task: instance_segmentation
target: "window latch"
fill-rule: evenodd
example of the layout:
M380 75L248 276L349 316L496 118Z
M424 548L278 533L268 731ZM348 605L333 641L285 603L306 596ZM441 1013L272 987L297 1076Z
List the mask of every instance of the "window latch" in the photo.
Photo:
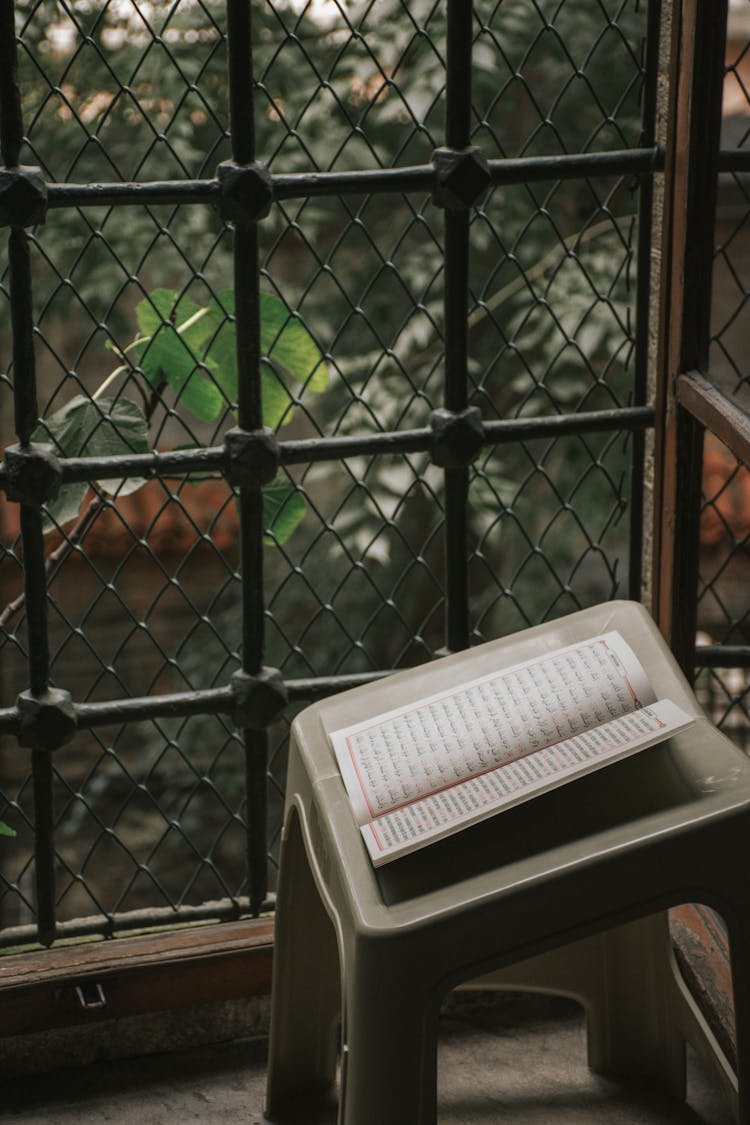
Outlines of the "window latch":
M105 1008L107 1002L101 983L96 983L92 985L80 985L75 987L75 992L82 1009L86 1011L91 1011Z

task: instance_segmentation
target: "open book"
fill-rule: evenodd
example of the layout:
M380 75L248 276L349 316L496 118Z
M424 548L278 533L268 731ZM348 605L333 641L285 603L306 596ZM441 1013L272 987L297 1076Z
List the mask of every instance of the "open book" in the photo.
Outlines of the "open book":
M669 700L657 700L639 660L618 632L611 632L490 673L330 734L330 738L351 803L373 865L380 866L567 782L658 743L689 724L693 718Z

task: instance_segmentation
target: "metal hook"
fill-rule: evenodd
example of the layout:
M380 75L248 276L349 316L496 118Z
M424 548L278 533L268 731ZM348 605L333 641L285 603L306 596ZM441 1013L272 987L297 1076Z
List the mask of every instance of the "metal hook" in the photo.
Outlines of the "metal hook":
M76 986L75 991L81 1006L85 1011L90 1011L105 1008L107 1001L101 984L95 982L94 986L88 986L93 989L94 995L87 998L84 994L84 986Z

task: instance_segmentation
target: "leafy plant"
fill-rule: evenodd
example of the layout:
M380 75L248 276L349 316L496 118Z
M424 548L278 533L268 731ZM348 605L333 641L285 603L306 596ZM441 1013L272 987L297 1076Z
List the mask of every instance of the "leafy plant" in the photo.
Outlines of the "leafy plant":
M16 837L16 832L11 827L4 823L5 822L0 821L0 836L12 837Z
M149 452L149 428L156 408L164 404L163 395L170 389L179 405L203 423L235 411L238 387L233 291L222 291L203 307L171 290L159 288L141 301L135 310L139 332L133 342L119 354L123 363L112 371L90 398L79 395L43 420L32 436L34 441L51 441L63 457L108 456ZM261 294L261 370L264 425L276 429L289 421L294 411L296 393L302 390L321 392L329 379L318 346L302 323L296 319L276 296ZM305 504L290 482L278 479L264 488L264 524L273 530L273 542L284 543L305 516ZM45 532L64 525L77 518L89 486L85 483L66 484L47 506ZM121 394L112 397L104 393L121 377L134 371L142 382L143 407ZM96 482L106 494L121 496L136 491L146 482L141 478Z

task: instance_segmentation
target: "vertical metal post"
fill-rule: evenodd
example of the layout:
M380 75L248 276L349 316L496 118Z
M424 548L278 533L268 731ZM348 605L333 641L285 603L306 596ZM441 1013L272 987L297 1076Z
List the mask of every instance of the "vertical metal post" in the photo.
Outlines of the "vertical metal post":
M640 406L647 404L648 392L649 325L651 301L651 245L653 224L654 174L651 172L641 177L639 187L636 286L636 323L633 405ZM641 601L644 539L644 469L646 436L643 430L632 432L630 496L629 559L628 578L629 598ZM648 10L644 65L641 147L654 149L656 141L656 101L662 8L661 0L650 0Z
M676 476L681 500L676 511L675 534L676 554L672 584L672 612L670 644L686 678L692 683L695 670L695 638L697 623L698 552L699 541L704 428L687 410L678 405L676 409L675 439L676 461Z
M262 405L260 367L260 308L257 223L236 226L234 233L234 274L238 377L238 421L240 428L253 432L262 426ZM251 675L259 672L264 657L263 499L261 487L257 485L239 489L242 590L242 669ZM237 164L251 164L255 158L251 0L228 0L227 17L230 120L233 158ZM266 894L266 784L268 737L266 731L245 729L243 733L245 747L248 887L251 911L257 915Z
M698 513L701 500L701 442L674 398L676 376L691 369L706 372L709 348L714 231L727 11L726 0L685 0L674 8L669 151L672 159L666 170L667 236L664 251L661 302L663 329L658 382L655 482L655 609L661 629L669 640L684 671L691 677L694 657L694 608L697 597Z
M444 298L445 330L445 376L444 403L447 410L460 411L466 407L468 399L467 371L468 322L469 213L467 208L459 211L445 210L445 275ZM469 472L467 468L445 469L445 530L446 598L445 642L448 652L467 648L469 641L468 547L468 490ZM447 14L446 145L461 150L469 145L471 121L471 67L473 4L467 0L449 0Z
M5 167L12 167L17 165L23 137L20 91L18 82L14 9L13 0L0 0L0 154Z
M708 372L715 227L727 15L727 0L711 4L703 0L696 14L694 78L690 105L703 108L704 120L698 121L699 114L691 114L689 133L689 179L692 185L687 198L686 232L683 262L684 278L679 365L676 374L691 369ZM691 682L694 675L697 602L700 509L702 498L703 430L685 410L677 406L675 417L674 565L671 604L671 645L685 675Z
M21 446L27 446L38 421L38 410L34 346L30 255L27 235L21 227L11 228L8 245L10 302L13 345L14 425ZM34 506L22 504L20 510L28 648L29 687L33 696L42 695L48 687L50 671L44 538L41 511ZM35 837L35 878L38 938L41 944L50 945L55 937L55 891L53 779L51 752L34 748L32 755ZM23 133L15 38L14 6L11 0L0 0L0 149L4 166L11 168L18 167Z

